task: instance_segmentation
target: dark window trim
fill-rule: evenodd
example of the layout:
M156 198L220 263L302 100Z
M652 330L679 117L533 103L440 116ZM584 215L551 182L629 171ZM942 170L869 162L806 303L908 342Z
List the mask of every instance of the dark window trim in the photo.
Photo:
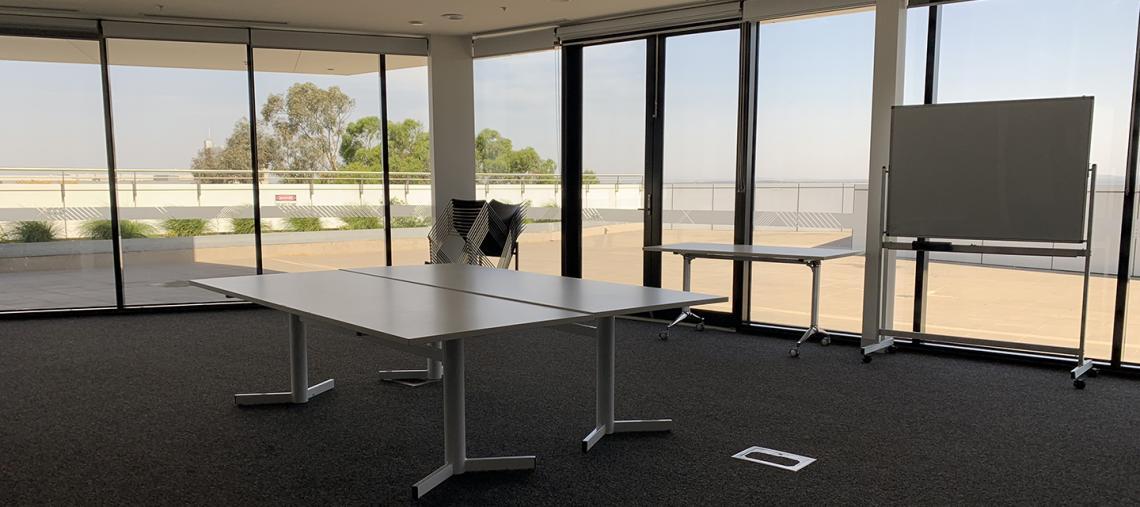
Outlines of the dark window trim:
M118 233L120 224L118 200L118 188L112 101L110 83L108 56L107 38L103 36L103 24L100 20L98 27L100 35L99 40L100 62L104 115L105 143L107 162L109 202L109 211L112 230L117 232L111 237L113 274L115 283L115 292L116 308L122 310L125 306L123 260L121 239Z
M1140 147L1140 18L1138 18L1137 40L1134 57L1133 89L1131 100L1130 120L1128 137L1126 170L1117 268L1111 356L1111 365L1118 368L1122 365L1123 344L1127 327L1128 290L1131 276L1135 219L1136 180L1137 176L1138 154Z
M391 205L390 188L390 161L389 156L390 150L388 120L387 81L387 66L385 54L379 54L379 58L380 90L380 99L381 115L380 119L382 140L384 140L382 150L383 208L384 212L385 266L393 266Z
M582 161L583 91L582 82L583 60L583 46L578 46L562 47L561 62L562 66L561 79L561 168L562 175L561 272L563 276L582 278Z
M644 149L643 246L661 245L663 222L663 174L665 107L666 40L664 36L657 35L646 39L644 134ZM661 287L661 275L662 257L660 252L650 252L642 251L643 285L649 287Z
M756 134L758 110L757 92L759 71L760 28L758 23L741 23L740 30L737 138L736 182L734 212L734 244L752 245L754 233ZM750 320L751 280L751 262L733 261L732 315L736 327Z
M247 62L248 97L250 134L252 191L255 255L255 272L259 275L263 273L262 221L260 194L260 176L259 163L257 102L255 88L255 78L254 47L250 44L246 44Z

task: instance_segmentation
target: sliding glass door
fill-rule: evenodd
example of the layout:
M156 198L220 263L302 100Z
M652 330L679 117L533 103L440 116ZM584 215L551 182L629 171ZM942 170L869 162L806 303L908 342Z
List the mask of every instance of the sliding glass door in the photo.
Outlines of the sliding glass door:
M665 60L664 73L664 133L662 147L662 243L695 242L731 244L734 240L734 218L736 163L740 30L731 29L664 37ZM692 261L692 291L727 296L732 296L733 263L729 261L700 259ZM662 254L661 287L677 289L682 287L683 260L679 255ZM707 305L712 311L731 312L731 302Z
M643 252L647 201L645 172L646 120L646 39L589 46L582 49L582 154L583 173L581 190L582 202L582 278L641 285L643 281Z
M1093 358L1110 358L1124 184L1127 168L1129 128L1140 1L1133 0L1102 2L1072 2L1061 0L981 0L940 6L940 45L937 76L937 103L1091 95L1095 99L1091 162L1098 166L1093 229L1092 277L1089 294L1088 353ZM955 259L933 257L930 266L926 327L931 332L1075 348L1079 332L1083 258L1022 257L1003 255L960 255Z
M753 244L773 246L860 249L866 225L866 189L869 153L874 17L872 10L760 24L758 72ZM810 319L812 280L809 269L799 264L754 263L752 267L750 319L759 322L806 327ZM859 331L861 319L863 272L863 257L849 257L826 262L821 269L821 326L830 330Z

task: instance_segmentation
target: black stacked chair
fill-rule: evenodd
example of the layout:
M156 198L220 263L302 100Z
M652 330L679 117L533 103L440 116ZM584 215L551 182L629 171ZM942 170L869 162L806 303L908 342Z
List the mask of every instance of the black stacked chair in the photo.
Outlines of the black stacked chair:
M508 268L514 258L516 271L518 267L518 238L523 231L526 208L525 204L511 204L494 201L452 199L435 221L429 233L430 263L463 263L489 267ZM491 257L498 258L497 262L492 262Z

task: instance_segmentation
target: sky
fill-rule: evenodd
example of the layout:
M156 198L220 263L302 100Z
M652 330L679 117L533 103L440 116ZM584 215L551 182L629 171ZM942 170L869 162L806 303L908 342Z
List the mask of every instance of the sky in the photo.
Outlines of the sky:
M943 102L1087 95L1095 96L1093 159L1106 179L1123 175L1139 0L977 0L943 6L937 100ZM866 180L867 171L874 13L865 11L815 18L766 23L761 28L759 65L757 150L759 180ZM206 139L222 145L236 121L248 115L246 75L242 71L154 68L112 65L111 82L118 164L124 168L185 168ZM0 167L105 167L100 75L96 65L1 61L0 117L19 120L0 122ZM737 30L670 37L666 43L665 120L665 181L731 181L734 173L736 136ZM640 174L644 169L645 42L635 41L587 47L584 52L584 166L601 174ZM518 147L532 146L544 157L559 160L559 56L557 50L475 60L475 129L496 128ZM340 87L356 101L351 119L380 113L378 75L338 76L256 72L257 103L299 81ZM423 67L388 71L389 119L412 118L428 124L427 69ZM904 102L921 103L927 10L911 9L908 21ZM244 47L234 45L234 57L244 57ZM14 44L14 38L0 38L0 45Z

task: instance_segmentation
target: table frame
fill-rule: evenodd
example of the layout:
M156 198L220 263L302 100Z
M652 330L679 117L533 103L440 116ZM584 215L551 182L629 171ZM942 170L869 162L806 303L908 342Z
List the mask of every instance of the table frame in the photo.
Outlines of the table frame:
M535 469L536 456L514 456L469 458L466 453L464 339L464 334L457 338L440 337L436 342L404 343L386 336L374 336L381 345L428 359L427 370L391 370L384 374L390 378L413 376L431 372L434 366L440 370L436 378L442 377L444 393L444 464L413 485L412 492L415 498L420 498L452 476L470 472L481 472ZM530 302L530 304L558 309L581 316L559 319L558 323L540 321L517 328L572 327L577 334L592 331L597 340L597 357L595 415L595 427L581 443L583 452L588 451L607 434L629 432L651 432L672 431L672 419L642 420L614 420L616 333L616 313L593 313ZM306 321L314 321L352 331L361 336L370 336L368 330L349 322L343 322L301 309L241 294L230 289L214 287L204 281L192 281L194 285L273 308L287 314L290 349L290 392L239 394L234 396L237 405L300 404L334 387L334 380L330 379L308 387ZM480 296L518 302L504 297L473 293ZM463 292L456 289L432 286L436 290ZM593 327L580 324L592 319L598 324ZM364 273L356 273L361 276L381 277Z
M683 278L682 287L684 291L691 291L691 264L694 259L701 258L751 262L761 262L791 264L802 264L810 269L812 276L812 284L810 320L809 326L788 352L789 356L794 358L799 356L799 346L806 342L818 337L822 346L831 345L831 334L819 325L819 317L822 262L827 259L853 255L858 255L856 250L844 255L820 257L785 255L771 256L725 252L703 251L666 245L644 248L648 251L669 252L683 257ZM680 314L658 336L663 340L668 340L668 330L683 322L690 317L699 319L696 328L699 332L704 330L704 318L693 312L690 307L683 307Z
M306 326L299 315L288 314L288 328L290 347L290 391L286 392L234 394L235 404L242 406L276 404L305 404L312 398L334 388L335 382L331 378L312 386L308 386L308 370Z

